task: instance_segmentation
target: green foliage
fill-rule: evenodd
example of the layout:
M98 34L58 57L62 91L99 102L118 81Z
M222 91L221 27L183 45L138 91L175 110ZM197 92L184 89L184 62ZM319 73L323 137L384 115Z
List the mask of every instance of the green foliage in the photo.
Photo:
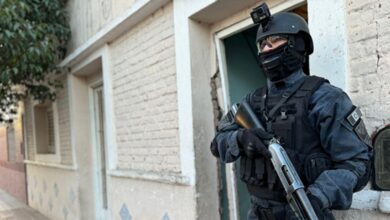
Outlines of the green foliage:
M54 77L62 71L56 65L65 57L67 40L70 38L70 30L65 8L66 0L0 0L0 121L9 119L10 114L14 114L18 102L27 96L31 96L38 101L55 100L55 89L61 86L60 82L56 81Z

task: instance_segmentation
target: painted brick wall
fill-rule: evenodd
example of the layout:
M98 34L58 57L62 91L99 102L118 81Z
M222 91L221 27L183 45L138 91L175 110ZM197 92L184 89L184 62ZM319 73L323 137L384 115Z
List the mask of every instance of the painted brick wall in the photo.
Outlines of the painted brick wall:
M354 102L362 108L366 121L367 126L370 133L390 123L390 39L390 1L386 0L348 0L347 13L350 66L351 73L350 80L349 93Z
M157 11L120 38L112 45L113 71L113 89L118 149L118 168L161 172L159 171L180 172L178 129L177 90L176 81L173 18L173 5L171 3Z
M32 103L30 99L31 98L27 98L24 103L25 108L25 112L26 136L27 140L25 140L27 144L27 157L26 159L30 160L34 160L35 158L35 146L33 140L33 131L32 112Z
M57 92L57 99L58 117L59 129L60 145L61 163L64 164L72 164L72 152L71 143L70 120L70 114L68 86L66 76L61 78L61 80L63 83L63 88L58 91Z
M18 113L19 113L18 117L14 120L13 127L14 136L15 140L14 139L15 153L15 162L20 163L22 163L25 158L24 153L24 142L23 132L24 132L23 128L22 113L24 110L22 106L22 104L19 108Z

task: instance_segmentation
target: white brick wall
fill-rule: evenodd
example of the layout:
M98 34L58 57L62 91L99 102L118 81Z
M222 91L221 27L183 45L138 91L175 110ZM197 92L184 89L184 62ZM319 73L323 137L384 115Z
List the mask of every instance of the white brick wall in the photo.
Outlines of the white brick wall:
M349 45L350 69L351 70L349 91L350 95L354 102L362 108L366 121L369 133L372 133L390 122L390 55L390 1L384 0L348 0L347 14Z
M25 140L27 144L27 157L26 159L30 160L34 160L35 156L35 149L33 135L33 127L32 116L32 112L31 107L32 109L32 104L30 100L30 98L26 98L24 104L25 102L24 108L25 106L25 114L26 136L27 140Z
M66 76L61 78L63 84L63 88L57 91L57 98L56 102L57 102L59 130L60 146L61 164L72 164L72 152L71 143L70 120L70 116L69 101L68 88Z
M180 172L177 97L173 19L173 11L172 2L139 24L112 44L113 72L113 90L118 148L118 168L160 172L160 171L173 172Z
M24 160L23 151L22 153L23 147L22 149L21 144L25 144L22 142L24 141L23 132L23 127L21 115L22 114L20 114L22 110L19 106L18 118L14 121L13 127L14 126L15 144L15 161L17 162L21 162Z

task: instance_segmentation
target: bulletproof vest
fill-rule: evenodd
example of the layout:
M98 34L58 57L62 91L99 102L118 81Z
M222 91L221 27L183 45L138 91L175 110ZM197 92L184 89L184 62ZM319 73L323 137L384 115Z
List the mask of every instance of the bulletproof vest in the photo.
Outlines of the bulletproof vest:
M323 150L318 132L310 125L308 117L308 112L311 107L309 101L311 96L326 80L322 78L314 76L306 76L300 80L288 91L279 96L268 96L266 88L262 88L255 91L249 95L249 104L266 127L267 131L272 133L277 137L289 156L302 181L306 186L310 184L325 170L331 166L331 162L328 156ZM277 176L270 161L261 157L254 159L242 156L240 163L240 176L242 181L246 182L250 193L254 194L258 197L268 199L279 199L284 192L283 187L279 181Z

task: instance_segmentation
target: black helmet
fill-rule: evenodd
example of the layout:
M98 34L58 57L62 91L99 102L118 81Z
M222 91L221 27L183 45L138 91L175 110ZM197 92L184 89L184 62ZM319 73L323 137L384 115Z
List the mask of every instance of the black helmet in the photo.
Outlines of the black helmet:
M281 12L272 16L268 22L264 27L260 24L257 34L256 43L258 43L265 38L269 36L276 35L299 35L303 36L305 44L305 50L308 56L313 52L313 42L309 32L308 26L306 21L301 17L293 13L287 12Z

